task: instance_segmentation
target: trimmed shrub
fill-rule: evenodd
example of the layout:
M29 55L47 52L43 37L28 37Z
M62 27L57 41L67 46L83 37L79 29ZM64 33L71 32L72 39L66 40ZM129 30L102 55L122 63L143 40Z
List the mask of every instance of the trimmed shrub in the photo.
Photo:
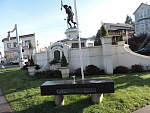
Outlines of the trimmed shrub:
M109 36L109 35L108 31L104 25L102 25L101 28L101 37L105 36Z
M64 67L68 65L67 60L64 54L64 52L62 52L61 65L61 67Z
M24 71L25 70L29 70L28 69L27 67L31 65L27 64L23 66ZM40 68L38 64L36 64L34 65L36 70L39 70Z
M86 65L85 71L87 75L96 75L100 74L100 70L97 66L93 65L88 65L87 67Z
M143 72L143 68L142 65L138 64L134 64L136 65L132 65L131 68L131 72L134 73Z
M77 76L81 76L81 68L76 68L78 69L74 70L74 75Z
M117 66L113 71L114 74L122 74L129 73L129 69L127 67L123 66Z
M30 65L27 64L23 66L24 71L25 70L29 70L28 69L27 67Z
M37 72L35 73L35 77L40 78L62 78L61 71L57 70L45 70L47 71Z

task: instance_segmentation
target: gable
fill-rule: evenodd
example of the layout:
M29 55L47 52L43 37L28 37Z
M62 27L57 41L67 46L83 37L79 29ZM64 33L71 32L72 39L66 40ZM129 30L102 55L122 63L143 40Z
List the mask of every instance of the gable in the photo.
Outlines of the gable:
M150 5L142 3L140 5L133 14L135 15L135 13L137 13L141 11L141 10L148 9L150 8Z

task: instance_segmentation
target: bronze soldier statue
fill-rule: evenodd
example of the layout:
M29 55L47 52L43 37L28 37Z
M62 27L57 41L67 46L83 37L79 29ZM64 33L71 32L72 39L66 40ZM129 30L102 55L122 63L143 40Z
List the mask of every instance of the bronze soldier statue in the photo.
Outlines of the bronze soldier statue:
M65 10L67 15L68 15L67 20L68 25L69 23L70 28L72 28L72 26L70 22L71 21L74 25L75 28L76 26L75 27L76 23L76 22L73 21L74 12L73 14L72 9L72 7L67 5L61 5L63 6Z

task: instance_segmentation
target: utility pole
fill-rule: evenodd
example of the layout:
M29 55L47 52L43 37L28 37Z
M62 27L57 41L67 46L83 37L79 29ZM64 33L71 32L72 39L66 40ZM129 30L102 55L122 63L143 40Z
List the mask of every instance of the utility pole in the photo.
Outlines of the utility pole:
M7 37L9 41L10 39L10 33L14 33L12 32L16 31L16 36L18 49L17 53L18 51L19 64L21 70L23 67L23 62L22 49L22 42L19 38L17 28L17 24L15 24L15 26L13 30L12 31L8 31L8 36Z

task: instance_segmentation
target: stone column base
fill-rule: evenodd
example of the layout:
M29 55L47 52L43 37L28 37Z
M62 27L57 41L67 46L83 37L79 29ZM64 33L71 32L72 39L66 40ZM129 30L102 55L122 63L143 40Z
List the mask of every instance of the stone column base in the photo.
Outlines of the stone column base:
M64 96L62 95L55 95L55 103L57 106L61 106L64 105Z
M91 94L91 96L93 104L98 104L102 102L103 97L103 93L99 94Z

